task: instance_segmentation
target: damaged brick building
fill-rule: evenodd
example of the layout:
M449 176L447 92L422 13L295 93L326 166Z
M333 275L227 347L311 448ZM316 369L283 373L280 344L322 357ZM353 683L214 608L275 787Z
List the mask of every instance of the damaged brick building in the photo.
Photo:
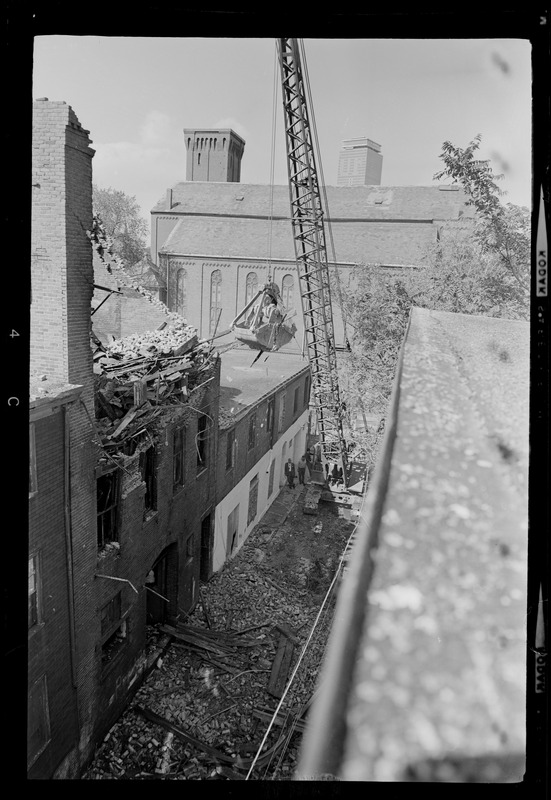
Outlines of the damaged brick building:
M278 493L285 453L296 459L305 448L308 416L309 369L303 357L275 355L251 372L252 351L219 353L176 313L172 313L143 285L135 286L96 257L93 232L91 139L67 103L42 99L33 104L32 296L31 301L29 532L28 778L76 779L157 658L152 625L173 622L198 602L200 581L206 581L243 542ZM237 539L228 544L228 523L233 519Z
M195 604L200 576L207 580L212 570L212 555L219 364L217 354L199 343L186 324L173 323L143 344L142 350L91 348L90 314L94 285L91 244L87 232L92 229L92 151L88 135L68 105L43 99L34 103L33 160L32 256L29 538L28 776L32 778L75 778L147 669L146 624L175 617ZM149 373L150 381L136 377L141 370Z

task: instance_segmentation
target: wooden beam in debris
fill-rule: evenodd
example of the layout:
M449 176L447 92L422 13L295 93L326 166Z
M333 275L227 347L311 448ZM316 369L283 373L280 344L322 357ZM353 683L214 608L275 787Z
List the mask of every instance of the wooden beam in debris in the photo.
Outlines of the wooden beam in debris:
M252 715L264 722L269 722L273 720L273 724L281 728L286 722L286 716L278 713L274 718L272 713L262 711L261 709L253 708ZM305 732L306 726L306 722L296 717L292 717L289 723L293 728L295 730L301 734Z
M113 432L108 438L114 438L118 437L127 426L131 423L138 413L138 408L132 407L122 419L120 423Z
M280 634L278 648L273 663L268 685L267 690L274 697L281 698L285 687L294 649L294 645L284 634Z
M200 741L161 716L152 711L148 708L137 705L133 709L143 715L146 719L175 734L180 739L196 748L201 750L210 755L217 761L226 764L235 765L235 758L230 756Z

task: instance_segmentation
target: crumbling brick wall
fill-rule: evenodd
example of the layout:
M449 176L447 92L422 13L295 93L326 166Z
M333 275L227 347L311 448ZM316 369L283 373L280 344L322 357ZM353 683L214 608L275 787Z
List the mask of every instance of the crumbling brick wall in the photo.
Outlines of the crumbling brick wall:
M37 577L37 622L29 628L28 653L28 681L29 689L42 680L46 681L49 728L49 740L42 751L37 753L29 768L29 779L49 779L57 766L78 740L78 722L76 688L73 682L73 661L70 612L71 588L67 566L70 555L67 550L65 504L67 500L65 490L65 469L66 465L64 409L58 409L35 420L32 412L36 458L36 493L29 499L29 556L36 557ZM38 741L35 748L42 747Z
M88 133L80 124L72 109L65 103L43 99L35 102L33 108L33 175L31 269L32 287L30 373L43 373L51 380L83 386L81 396L68 412L70 475L70 523L73 553L77 674L80 738L72 752L56 769L54 777L74 777L93 746L91 739L92 721L96 712L94 662L95 609L94 574L96 555L95 515L96 511L94 469L98 453L94 444L93 418L94 414L92 358L90 344L90 306L93 288L92 249L87 233L92 224L92 151Z

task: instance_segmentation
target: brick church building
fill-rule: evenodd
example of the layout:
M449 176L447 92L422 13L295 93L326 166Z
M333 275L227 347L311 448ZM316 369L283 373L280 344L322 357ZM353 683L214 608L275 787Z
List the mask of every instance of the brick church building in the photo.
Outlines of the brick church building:
M186 179L172 186L151 211L151 257L166 281L167 304L170 309L182 314L204 338L224 331L268 276L278 284L284 305L297 311L293 318L298 330L288 349L299 352L302 344L303 330L290 213L288 187L240 183L240 164L246 143L231 129L203 130L184 129L187 150ZM347 185L326 187L335 261L329 252L330 263L336 263L342 286L352 285L356 265L400 269L418 264L427 248L436 241L441 227L447 222L457 220L469 211L460 188L452 185L414 186ZM333 297L333 310L337 345L343 341L340 307Z

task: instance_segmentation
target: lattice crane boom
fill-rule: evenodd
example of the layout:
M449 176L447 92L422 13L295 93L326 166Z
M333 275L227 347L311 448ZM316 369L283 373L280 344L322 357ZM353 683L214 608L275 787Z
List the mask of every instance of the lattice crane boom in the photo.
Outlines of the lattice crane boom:
M290 38L277 39L281 76L292 226L305 330L306 347L312 374L312 387L317 415L319 435L324 461L342 466L344 483L347 487L347 450L343 432L342 407L339 390L327 252L324 223L324 214L316 165L311 126L298 40Z

